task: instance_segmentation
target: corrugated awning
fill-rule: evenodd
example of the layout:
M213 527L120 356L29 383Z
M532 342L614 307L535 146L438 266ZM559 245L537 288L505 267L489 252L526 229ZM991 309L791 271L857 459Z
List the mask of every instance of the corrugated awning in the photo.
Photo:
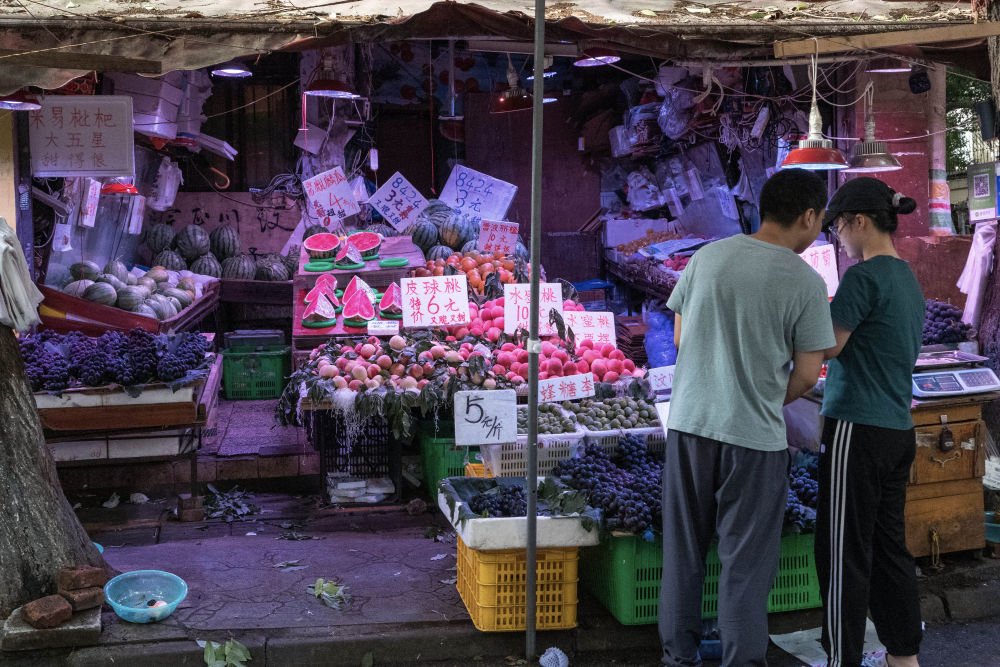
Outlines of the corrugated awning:
M423 0L338 0L291 5L283 0L249 4L244 0L58 0L22 0L0 7L0 94L29 85L52 89L91 70L164 72L205 67L237 57L280 50L305 50L338 44L411 39L489 39L513 42L532 40L532 4L492 0L430 3ZM547 41L568 45L606 44L630 53L687 60L772 58L774 41L874 33L971 23L970 5L941 5L932 2L859 0L841 1L760 0L687 2L683 0L582 0L552 3L547 10Z

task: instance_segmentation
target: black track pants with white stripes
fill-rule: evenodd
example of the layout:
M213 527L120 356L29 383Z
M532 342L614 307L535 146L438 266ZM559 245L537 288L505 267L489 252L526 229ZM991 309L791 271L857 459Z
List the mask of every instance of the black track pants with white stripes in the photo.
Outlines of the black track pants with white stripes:
M886 429L827 418L823 432L815 548L817 568L824 606L823 643L829 657L829 667L857 667L861 665L866 616L869 610L880 639L891 655L902 656L918 654L921 637L919 595L914 560L906 548L904 513L906 486L915 451L915 430Z

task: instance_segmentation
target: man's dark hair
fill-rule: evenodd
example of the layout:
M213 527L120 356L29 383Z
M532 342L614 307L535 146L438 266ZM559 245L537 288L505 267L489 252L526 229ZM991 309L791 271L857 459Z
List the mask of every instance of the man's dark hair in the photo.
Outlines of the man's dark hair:
M827 185L821 178L811 171L800 169L788 169L779 171L766 181L761 191L759 206L761 221L774 222L788 228L801 214L810 209L821 211L825 208L828 198Z

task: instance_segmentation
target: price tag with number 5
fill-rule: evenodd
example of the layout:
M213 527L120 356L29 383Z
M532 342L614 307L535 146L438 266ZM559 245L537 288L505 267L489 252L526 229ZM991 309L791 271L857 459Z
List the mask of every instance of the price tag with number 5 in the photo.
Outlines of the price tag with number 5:
M515 442L517 434L516 395L513 390L493 390L491 391L461 391L455 393L455 441L457 446L470 446L511 443Z

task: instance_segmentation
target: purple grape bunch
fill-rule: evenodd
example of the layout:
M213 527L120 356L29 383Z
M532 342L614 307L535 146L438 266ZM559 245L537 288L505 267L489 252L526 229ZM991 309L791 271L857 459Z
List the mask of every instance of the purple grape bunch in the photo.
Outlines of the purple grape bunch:
M962 321L962 310L950 304L933 300L926 300L926 316L923 328L923 345L956 343L968 340L971 329L970 325Z

